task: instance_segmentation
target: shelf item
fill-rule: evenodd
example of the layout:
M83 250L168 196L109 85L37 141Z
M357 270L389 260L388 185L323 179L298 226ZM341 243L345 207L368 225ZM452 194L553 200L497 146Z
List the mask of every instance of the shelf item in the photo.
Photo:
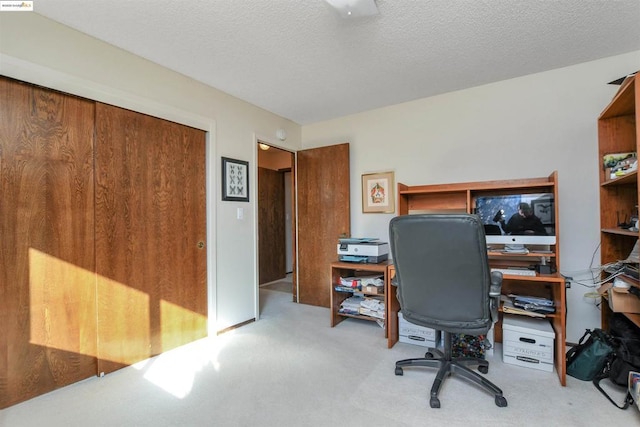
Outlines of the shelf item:
M627 259L639 238L639 232L634 228L638 213L639 190L637 169L618 177L611 178L611 173L602 163L606 156L619 153L637 153L640 136L638 125L640 110L636 104L640 98L640 85L638 74L625 79L615 96L598 117L598 165L600 169L599 179L600 185L600 238L601 266ZM606 330L613 307L616 311L627 308L620 305L622 299L627 297L636 298L627 294L614 294L602 288L602 295L606 301L602 304L601 317L602 328ZM627 312L624 315L640 327L640 314ZM606 279L611 273L603 272L602 278Z
M503 275L518 276L531 276L535 277L537 273L533 270L522 268L492 268L491 271L501 272Z
M399 341L406 343L413 344L425 347L435 348L440 346L441 332L433 329L413 324L403 319L402 312L398 312Z
M631 314L640 314L640 298L629 291L631 285L637 289L637 285L630 284L629 287L620 287L611 282L608 282L599 287L597 291L600 296L604 297L608 304L608 311L622 313L626 315Z
M553 373L554 359L553 353L555 333L548 321L543 319L532 319L521 316L513 315L505 315L503 319L503 362L511 364L536 369Z

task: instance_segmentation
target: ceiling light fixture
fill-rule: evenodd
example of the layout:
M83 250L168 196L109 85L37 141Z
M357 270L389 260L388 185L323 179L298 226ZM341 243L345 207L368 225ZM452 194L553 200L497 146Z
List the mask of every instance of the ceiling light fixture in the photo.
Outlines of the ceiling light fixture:
M265 150L265 151L270 149L270 146L266 144L262 143L259 143L259 147L261 150Z
M342 18L356 18L377 15L379 12L375 0L325 0L329 5L335 9Z

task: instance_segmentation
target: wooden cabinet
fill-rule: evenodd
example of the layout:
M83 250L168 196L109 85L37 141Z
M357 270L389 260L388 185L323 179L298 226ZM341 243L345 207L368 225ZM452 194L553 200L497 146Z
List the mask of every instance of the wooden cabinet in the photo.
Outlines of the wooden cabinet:
M387 285L388 271L390 263L387 261L377 264L364 264L344 262L331 262L330 269L331 284L330 299L331 327L335 326L347 318L355 318L370 321L380 321L384 330L385 337L387 337L388 326L387 325L389 303L388 302ZM341 304L348 298L354 295L354 291L342 291L335 288L341 285L341 278L372 276L378 275L382 278L382 286L381 290L373 292L368 292L364 289L357 292L361 295L377 299L385 303L385 310L384 319L372 316L357 314L349 314L340 312Z
M604 110L598 119L598 158L600 173L600 210L601 266L627 258L638 240L639 234L637 230L631 231L620 224L629 222L632 216L637 216L639 195L637 170L612 179L609 171L604 167L603 160L604 155L619 153L637 153L640 134L637 124L640 111L636 106L640 101L640 86L637 75L625 80L611 102ZM610 311L608 304L602 303L602 328L607 329ZM640 326L640 314L626 314L636 325Z
M400 215L434 212L457 212L476 213L483 199L495 197L521 196L542 193L553 195L553 204L547 204L549 218L553 218L555 237L555 244L544 246L532 246L527 253L518 254L506 251L499 244L488 251L492 268L525 268L534 265L544 265L555 271L560 271L560 242L557 171L547 177L509 180L410 186L398 183L398 211ZM511 293L549 298L555 302L556 313L547 316L555 332L555 366L561 385L566 385L565 343L566 337L566 286L564 277L558 273L541 274L536 272L534 276L525 276L510 274L503 274L503 294ZM388 310L396 312L388 315L388 319L396 315L396 325L388 325L395 328L395 332L389 331L389 346L393 346L392 337L397 341L397 312L399 308L395 299L395 291L388 289L389 298ZM502 341L501 320L495 326L495 338L498 343Z

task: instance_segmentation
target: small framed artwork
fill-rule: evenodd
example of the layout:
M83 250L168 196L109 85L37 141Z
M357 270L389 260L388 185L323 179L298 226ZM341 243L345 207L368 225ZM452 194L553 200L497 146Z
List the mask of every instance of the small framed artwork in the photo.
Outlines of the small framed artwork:
M364 213L394 213L395 209L394 184L394 172L384 172L380 173L362 174L362 208Z
M224 157L222 157L222 201L232 201L249 202L249 197L248 162Z

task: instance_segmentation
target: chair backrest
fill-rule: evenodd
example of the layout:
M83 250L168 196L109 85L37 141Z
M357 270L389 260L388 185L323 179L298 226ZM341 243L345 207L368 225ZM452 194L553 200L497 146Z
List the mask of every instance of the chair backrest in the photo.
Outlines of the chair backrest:
M490 272L483 225L477 215L465 214L422 214L418 215L405 215L392 218L389 226L390 246L396 273L397 295L404 318L408 321L419 325L453 333L466 333L472 335L485 334L491 326L490 303Z

